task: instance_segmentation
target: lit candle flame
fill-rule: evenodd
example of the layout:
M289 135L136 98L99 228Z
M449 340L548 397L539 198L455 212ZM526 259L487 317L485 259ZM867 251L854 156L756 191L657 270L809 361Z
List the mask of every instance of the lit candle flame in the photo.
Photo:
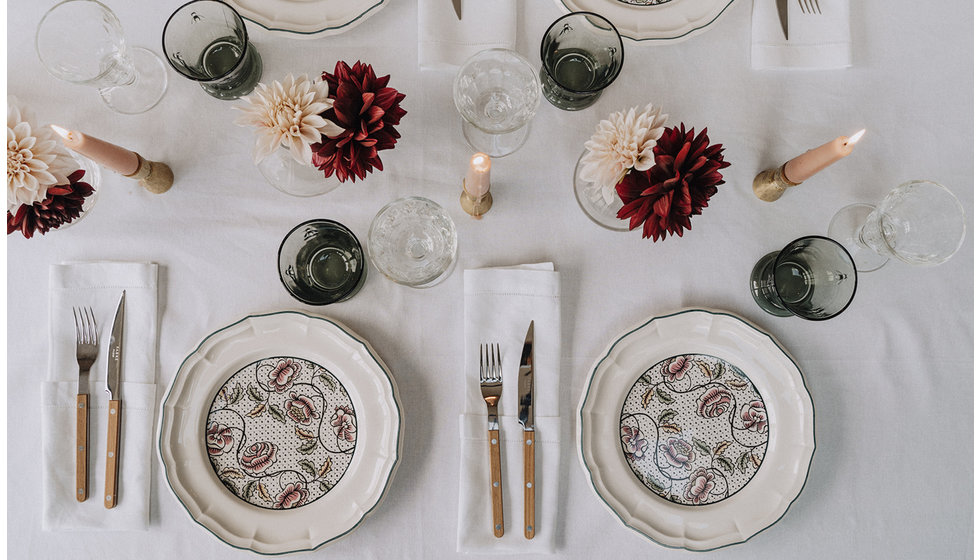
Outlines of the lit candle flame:
M862 129L846 140L845 145L850 145L856 143L865 133L867 129Z
M490 157L482 153L477 153L472 156L471 161L471 167L476 170L481 172L490 170Z
M71 138L71 134L69 130L56 125L49 125L56 133L62 137L67 140Z

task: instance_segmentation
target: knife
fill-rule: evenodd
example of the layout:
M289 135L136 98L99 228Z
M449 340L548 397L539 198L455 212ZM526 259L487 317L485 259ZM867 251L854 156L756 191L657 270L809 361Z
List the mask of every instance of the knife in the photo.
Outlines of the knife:
M533 328L534 324L532 320L529 326L523 347L518 376L518 419L524 429L524 459L523 463L524 481L524 534L526 539L533 539L535 532L535 439L534 416L534 383L533 360Z
M120 299L113 322L109 343L105 389L110 398L109 407L108 430L105 481L105 498L104 505L107 509L115 507L117 502L118 460L121 411L120 385L121 369L123 355L122 351L125 313L125 289Z
M783 32L785 39L788 40L788 11L787 4L788 0L776 0L776 5L780 22Z
M461 20L462 16L461 6L462 0L452 0L454 9L457 16L458 20Z

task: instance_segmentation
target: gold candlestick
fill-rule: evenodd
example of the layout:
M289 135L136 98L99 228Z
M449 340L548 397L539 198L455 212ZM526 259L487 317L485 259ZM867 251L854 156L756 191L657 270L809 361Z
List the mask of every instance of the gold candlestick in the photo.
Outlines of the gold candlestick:
M465 178L463 184L463 190L460 196L460 203L464 211L475 218L479 219L490 210L493 201L491 193L488 191L480 197L474 196L467 191L465 187Z
M165 163L146 160L141 155L137 153L139 163L137 169L134 173L123 176L133 179L138 180L140 185L148 191L155 194L160 194L168 191L172 186L174 179L173 173L169 166Z
M784 171L785 163L779 167L767 169L759 173L753 181L753 193L760 199L767 202L771 202L780 198L787 188L799 185L800 183L790 181L786 176Z

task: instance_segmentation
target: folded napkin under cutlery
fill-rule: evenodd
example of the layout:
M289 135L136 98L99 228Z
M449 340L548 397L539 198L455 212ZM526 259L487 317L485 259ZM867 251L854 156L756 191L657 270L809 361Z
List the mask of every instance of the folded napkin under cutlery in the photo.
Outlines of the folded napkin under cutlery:
M41 429L43 497L42 529L50 531L73 530L144 530L148 529L154 420L158 316L157 265L152 263L90 262L52 265L50 271L49 364L47 380L42 384L42 406ZM100 348L89 377L90 412L89 417L89 498L82 503L75 500L75 476L76 394L78 387L78 367L75 354L76 335L72 307L91 307L98 327ZM114 317L123 289L126 293L125 335L122 367L124 374L115 398L122 398L123 413L120 425L118 503L112 510L104 506L109 397L105 390L107 348Z
M752 36L751 63L753 69L837 69L851 66L851 42L849 0L826 0L820 3L820 13L804 13L797 0L789 0L787 6L789 39L784 36L775 0L754 0L752 14Z
M561 422L559 414L560 318L560 277L551 262L510 268L473 269L464 271L464 394L463 413L460 417L461 449L457 550L463 552L512 554L523 553L554 553L557 526ZM487 341L499 342L502 362L503 392L499 405L501 471L505 533L500 539L493 535L487 436L487 406L481 395L479 380L480 344ZM523 476L524 429L518 421L518 375L522 351L529 323L534 320L534 389L536 524L534 539L526 539L523 530L524 507Z
M462 17L458 20L449 0L419 0L419 65L422 70L454 70L473 55L485 49L496 48L515 49L517 34L517 0L462 0Z

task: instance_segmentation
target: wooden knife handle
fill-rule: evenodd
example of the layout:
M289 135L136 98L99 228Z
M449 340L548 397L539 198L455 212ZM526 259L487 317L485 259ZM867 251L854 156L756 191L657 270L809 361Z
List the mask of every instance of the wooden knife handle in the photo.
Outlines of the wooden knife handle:
M493 523L492 527L494 535L499 538L503 536L504 532L502 489L500 458L500 449L499 430L488 430L489 455L490 459L490 481L491 499Z
M524 431L524 459L523 463L524 479L524 535L526 539L533 539L535 534L535 431Z
M75 468L76 478L75 493L77 501L82 502L86 500L88 495L87 481L88 449L89 394L78 394L76 400L77 405L76 410L76 463Z
M121 414L121 400L110 400L109 405L108 432L107 445L105 481L105 499L104 504L107 509L115 507L117 500L117 495L119 442Z

